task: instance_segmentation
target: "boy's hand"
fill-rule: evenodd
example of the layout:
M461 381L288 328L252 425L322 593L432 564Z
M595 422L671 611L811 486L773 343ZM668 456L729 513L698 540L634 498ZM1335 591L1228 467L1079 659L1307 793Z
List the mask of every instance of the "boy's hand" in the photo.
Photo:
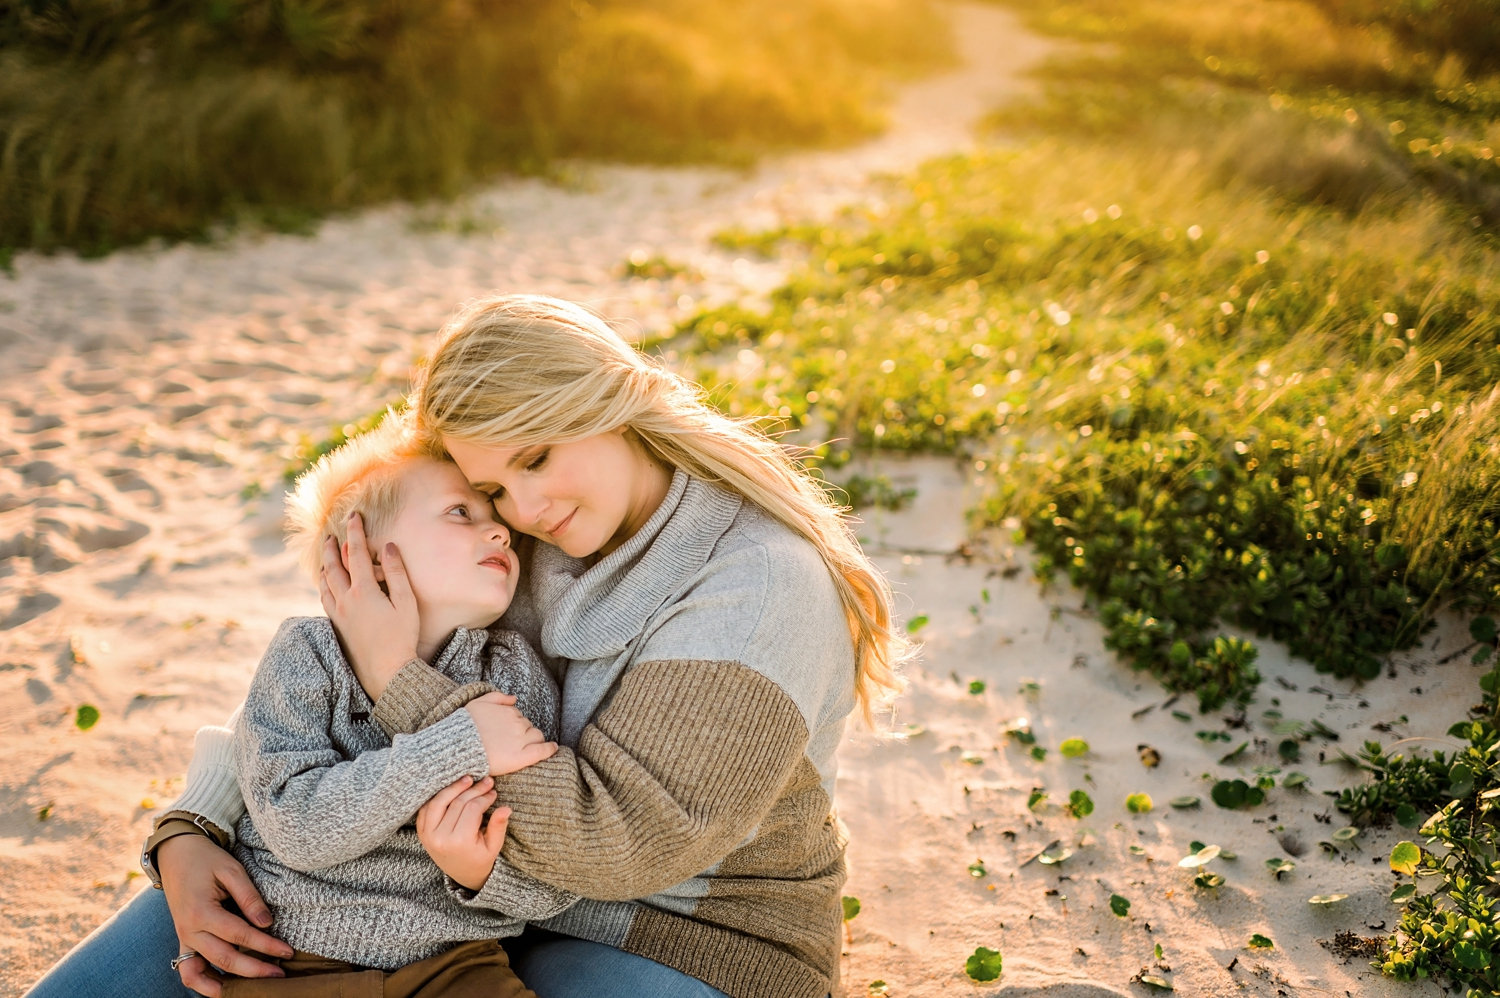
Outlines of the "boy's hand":
M352 513L347 524L347 542L341 551L332 537L325 539L319 588L322 605L334 626L359 682L373 702L379 699L387 685L405 663L416 656L419 627L418 607L396 545L386 544L379 569L386 587L383 591L376 567L370 556L361 516Z
M502 847L511 810L507 807L498 808L491 814L485 827L481 830L485 810L497 799L492 780L489 776L477 782L466 776L444 788L418 810L416 823L418 837L438 867L456 882L473 891L479 891L488 879Z
M478 729L488 761L490 775L497 776L513 772L551 757L557 750L557 743L545 741L545 736L513 704L515 699L498 693L488 693L469 702L465 707Z

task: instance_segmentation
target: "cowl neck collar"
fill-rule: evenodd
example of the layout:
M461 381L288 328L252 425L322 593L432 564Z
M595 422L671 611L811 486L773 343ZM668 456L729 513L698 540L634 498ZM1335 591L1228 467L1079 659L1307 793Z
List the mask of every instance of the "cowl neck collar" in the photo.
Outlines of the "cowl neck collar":
M643 527L608 555L591 565L547 544L537 544L532 562L532 590L542 622L541 647L546 656L580 662L617 657L641 633L650 617L708 562L715 546L736 516L743 502L739 496L692 477L676 469L665 498Z

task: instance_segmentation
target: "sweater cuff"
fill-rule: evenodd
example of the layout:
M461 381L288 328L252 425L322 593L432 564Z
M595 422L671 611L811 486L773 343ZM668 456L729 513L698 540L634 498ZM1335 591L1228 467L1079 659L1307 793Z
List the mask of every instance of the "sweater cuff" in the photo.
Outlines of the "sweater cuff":
M454 691L459 684L418 658L413 658L390 680L380 698L374 705L372 716L388 736L415 732L422 727L433 706Z
M194 752L188 770L184 792L168 809L201 816L228 834L232 845L235 828L245 809L234 763L232 727L205 726L196 733Z

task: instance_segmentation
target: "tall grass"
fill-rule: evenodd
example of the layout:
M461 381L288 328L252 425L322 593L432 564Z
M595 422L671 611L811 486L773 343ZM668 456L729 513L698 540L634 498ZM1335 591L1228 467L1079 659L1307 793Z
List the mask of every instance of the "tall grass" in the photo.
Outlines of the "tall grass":
M755 344L755 352L700 371L733 410L766 413L861 446L962 450L995 476L984 516L997 523L1014 517L1041 554L1041 571L1063 570L1097 600L1113 648L1209 708L1250 698L1257 682L1253 648L1219 633L1227 620L1282 641L1322 670L1373 678L1391 651L1412 645L1438 606L1500 606L1500 415L1491 395L1500 378L1500 258L1493 231L1499 184L1487 151L1494 81L1461 77L1443 53L1411 53L1381 25L1346 26L1299 0L1228 0L1223 4L1023 3L1037 23L1117 45L1053 66L1042 99L996 116L1015 133L1044 135L1019 151L936 162L902 182L886 214L852 217L824 231L787 230L812 252L809 270L778 293L770 316L707 313L685 327L704 348ZM751 249L770 237L739 235L731 239Z
M925 0L776 0L768 5L732 0L710 4L534 0L500 5L453 0L227 0L211 4L146 0L41 0L0 6L0 249L73 247L95 252L153 236L194 237L225 221L257 217L279 225L383 199L450 195L500 170L535 170L556 157L582 154L630 159L739 161L784 145L848 141L879 126L879 90L894 75L936 65L948 51L941 19Z

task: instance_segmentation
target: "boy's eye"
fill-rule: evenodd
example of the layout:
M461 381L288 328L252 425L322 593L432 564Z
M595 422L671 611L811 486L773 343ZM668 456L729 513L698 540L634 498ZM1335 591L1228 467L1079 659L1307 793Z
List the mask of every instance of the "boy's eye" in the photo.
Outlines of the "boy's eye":
M449 512L458 514L465 519L469 519L471 515L468 506L465 504L459 504L450 508Z

